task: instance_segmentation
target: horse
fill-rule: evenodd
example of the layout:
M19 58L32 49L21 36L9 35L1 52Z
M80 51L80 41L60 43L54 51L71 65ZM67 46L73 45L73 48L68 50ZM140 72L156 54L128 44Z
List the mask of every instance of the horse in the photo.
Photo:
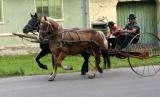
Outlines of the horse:
M31 18L28 22L24 27L23 29L23 33L28 34L30 32L34 33L35 35L34 31L36 30L37 33L39 31L39 27L38 29L39 25L38 27L39 22L37 13L34 14L36 15L32 15L31 13ZM49 48L49 44L47 43L40 43L40 47L41 51L40 52L37 56L36 59L35 59L38 64L39 67L43 69L47 69L47 66L41 63L40 60L41 58L50 53L51 53L50 49ZM54 59L52 55L52 63L54 69Z
M102 31L98 31L91 29L86 29L74 31L64 31L62 27L56 22L52 19L45 16L43 16L40 22L39 31L40 40L48 39L49 45L49 47L53 56L54 56L55 68L53 71L53 72L49 78L49 81L54 81L57 73L57 68L60 67L65 70L70 70L73 68L66 66L68 67L64 67L62 64L63 59L69 55L74 55L79 54L85 51L87 50L85 49L91 49L95 59L95 72L92 73L94 74L89 75L89 78L95 78L97 70L99 73L103 73L103 71L101 67L99 66L100 62L101 50L104 49L105 51L108 50L108 42L105 37L104 33Z
M23 29L23 33L28 34L29 32L32 33L30 32L34 33L34 31L39 32L39 25L41 18L41 16L40 18L36 12L35 15L29 14L31 15L31 19L30 19ZM38 63L39 67L43 69L47 69L47 66L41 63L39 60L43 57L48 54L51 54L51 52L49 48L49 43L45 42L47 43L40 43L40 46L41 50L39 54L38 54L36 58L36 62ZM81 54L84 59L84 60L81 70L81 75L85 75L88 71L88 66L89 58L91 54L91 52L89 51L84 51L86 52L82 52ZM110 68L111 68L111 67L110 63L111 65L109 58L108 53L107 53L103 51L102 55L103 57L105 69L106 67L106 59L107 61L107 67ZM52 64L54 68L54 59L52 55ZM73 28L75 29L70 29L73 30L79 30L77 29Z

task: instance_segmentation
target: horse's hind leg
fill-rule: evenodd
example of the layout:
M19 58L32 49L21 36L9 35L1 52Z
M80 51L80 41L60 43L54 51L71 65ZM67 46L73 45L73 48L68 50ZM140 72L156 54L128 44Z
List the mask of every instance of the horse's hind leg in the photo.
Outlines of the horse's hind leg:
M99 65L100 63L100 56L101 56L100 52L96 52L95 57L96 67L99 72L99 73L103 73L103 71L100 67Z
M108 51L106 51L102 50L102 54L104 62L104 66L106 70L106 60L107 62L107 68L110 69L111 67L110 59L109 56Z
M89 53L85 51L86 52L81 53L82 57L83 55L84 60L81 70L81 75L86 75L86 74L88 71L88 62L90 55Z
M103 73L103 71L100 67L99 65L100 63L100 57L101 55L99 49L94 49L93 52L95 59L95 63L96 67L94 73L93 71L93 75L90 75L89 78L92 79L96 76L97 70L101 73Z

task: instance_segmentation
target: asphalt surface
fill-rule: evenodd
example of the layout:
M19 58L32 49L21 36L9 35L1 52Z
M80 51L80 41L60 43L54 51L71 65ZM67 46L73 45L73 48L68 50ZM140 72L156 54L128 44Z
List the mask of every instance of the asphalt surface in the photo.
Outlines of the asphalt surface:
M142 77L135 74L130 70L132 69L114 69L112 70L106 71L102 74L97 74L96 78L94 79L88 79L88 76L81 76L79 72L77 73L73 73L61 74L57 75L57 76L56 80L51 82L47 81L48 79L48 75L40 75L30 76L20 77L4 78L0 79L0 97L160 97L160 73L155 76L147 77Z

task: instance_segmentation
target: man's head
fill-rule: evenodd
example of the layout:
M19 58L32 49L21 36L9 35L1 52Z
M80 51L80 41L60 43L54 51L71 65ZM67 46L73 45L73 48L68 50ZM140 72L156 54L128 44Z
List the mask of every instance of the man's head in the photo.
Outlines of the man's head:
M130 14L128 18L130 23L134 23L136 19L136 16L134 14Z
M111 28L113 27L115 23L113 21L109 21L108 23L108 27Z

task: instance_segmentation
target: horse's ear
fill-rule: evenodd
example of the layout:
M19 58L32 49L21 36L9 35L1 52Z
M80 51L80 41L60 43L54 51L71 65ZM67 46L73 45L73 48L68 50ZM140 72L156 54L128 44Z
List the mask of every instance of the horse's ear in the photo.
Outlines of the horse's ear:
M45 16L44 15L44 20L47 21L47 17Z
M31 17L33 17L32 13L30 13Z
M38 18L38 16L37 11L34 16L34 17Z

